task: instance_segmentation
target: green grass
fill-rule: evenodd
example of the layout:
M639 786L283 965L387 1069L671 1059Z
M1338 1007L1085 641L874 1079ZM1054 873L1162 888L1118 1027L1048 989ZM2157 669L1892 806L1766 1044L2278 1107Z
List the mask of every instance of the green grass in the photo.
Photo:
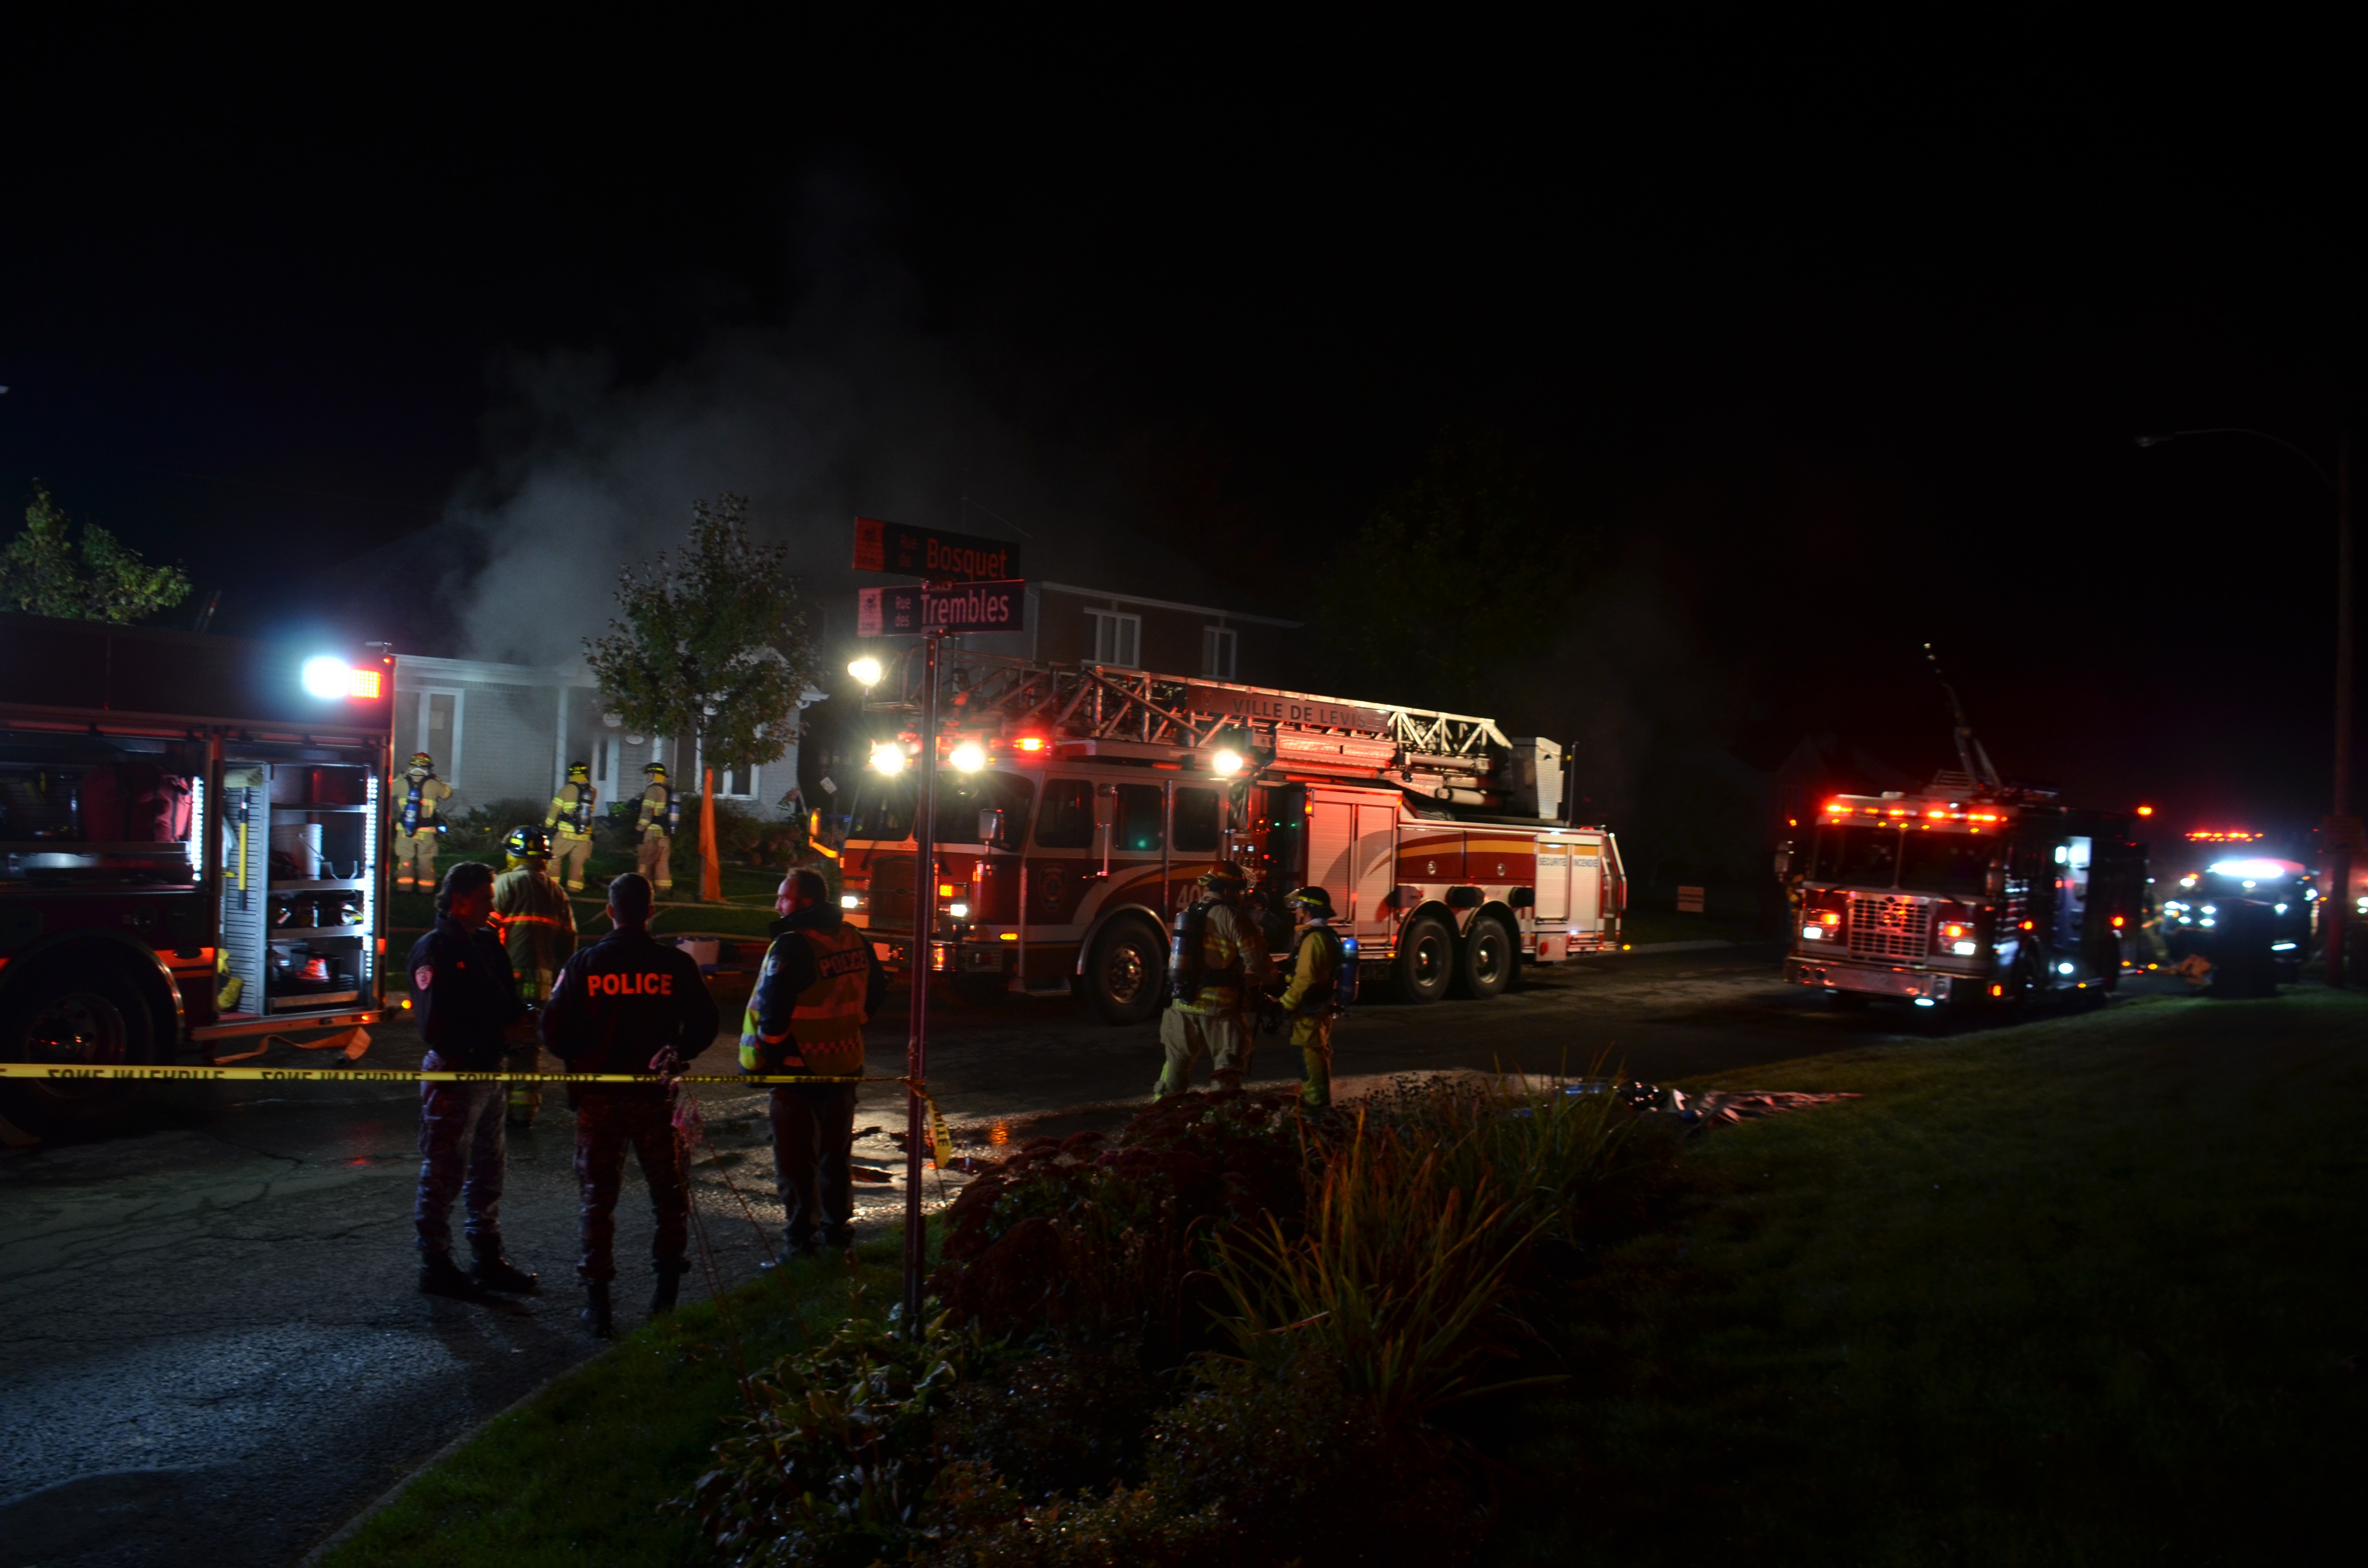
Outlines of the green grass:
M1691 1197L1676 1224L1624 1244L1551 1302L1571 1384L1504 1415L1513 1440L1497 1555L1506 1561L1690 1563L2252 1562L2327 1531L2356 1480L2368 1403L2357 1357L2368 1345L2368 1163L2355 1121L2368 1097L2368 999L2311 991L2264 1003L2153 1000L2009 1030L1850 1052L1727 1075L1725 1086L1859 1091L1865 1099L1713 1132L1687 1157Z
M898 1230L858 1246L854 1268L835 1258L791 1264L789 1290L775 1279L761 1279L726 1296L731 1334L714 1303L699 1302L632 1334L496 1419L433 1467L322 1561L325 1568L572 1568L589 1562L609 1568L677 1564L699 1558L698 1532L688 1517L658 1510L663 1500L684 1494L709 1464L723 1417L740 1410L736 1367L757 1370L812 1338L827 1338L855 1307L878 1317L897 1299L902 1235ZM620 1317L641 1303L621 1303Z

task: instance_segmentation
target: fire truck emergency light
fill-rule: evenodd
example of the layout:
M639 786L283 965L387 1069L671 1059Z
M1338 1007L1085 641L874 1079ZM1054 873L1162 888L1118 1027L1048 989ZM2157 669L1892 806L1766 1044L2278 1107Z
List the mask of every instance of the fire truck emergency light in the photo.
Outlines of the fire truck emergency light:
M954 768L966 773L976 773L985 767L987 758L984 748L975 742L963 742L952 750L950 759Z
M382 672L373 669L354 668L336 657L324 654L306 659L301 669L301 682L307 694L319 699L332 700L343 698L375 699L382 696Z
M874 770L887 776L893 776L902 771L907 760L903 747L895 742L880 742L874 744L871 751L870 765Z
M1212 770L1220 777L1229 777L1238 772L1243 764L1243 759L1238 753L1229 749L1215 752L1211 763Z

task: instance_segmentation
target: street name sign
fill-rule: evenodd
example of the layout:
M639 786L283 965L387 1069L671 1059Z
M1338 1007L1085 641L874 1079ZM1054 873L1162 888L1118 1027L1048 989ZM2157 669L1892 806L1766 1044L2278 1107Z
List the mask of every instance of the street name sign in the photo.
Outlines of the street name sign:
M987 583L1017 579L1020 573L1019 547L1013 542L942 530L911 527L859 516L856 520L853 562L854 569L916 576L935 582Z
M934 631L951 633L1025 631L1026 582L1010 580L974 583L943 587L922 585L860 589L857 634L860 638Z

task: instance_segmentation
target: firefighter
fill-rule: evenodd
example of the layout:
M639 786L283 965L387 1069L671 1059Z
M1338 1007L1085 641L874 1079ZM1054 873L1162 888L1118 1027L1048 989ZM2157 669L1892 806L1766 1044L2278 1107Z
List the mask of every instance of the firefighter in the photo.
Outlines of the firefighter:
M1286 901L1299 920L1297 944L1281 999L1281 1011L1291 1023L1290 1044L1300 1052L1303 1067L1303 1103L1313 1109L1329 1106L1333 1033L1343 951L1338 935L1329 926L1335 912L1326 889L1311 885L1293 892Z
M445 825L438 806L455 793L451 786L435 776L433 759L427 753L414 753L405 774L398 781L401 791L395 846L397 868L395 887L415 890L437 888L436 862L438 848Z
M637 828L639 836L638 870L662 893L671 890L670 859L671 840L678 826L680 802L667 782L667 770L663 763L652 762L643 769L650 780L642 796Z
M578 1274L587 1291L583 1321L600 1338L613 1335L610 1297L616 1208L628 1144L638 1161L655 1209L653 1316L672 1310L687 1264L688 1189L674 1119L674 1087L662 1074L693 1060L716 1038L719 1015L695 961L677 948L654 940L646 929L654 900L649 882L629 872L609 883L608 908L613 931L568 959L541 1020L541 1041L575 1073L653 1073L649 1085L570 1085L567 1096L576 1112L575 1169L580 1188Z
M1250 1067L1252 1039L1246 1000L1269 983L1271 966L1264 937L1239 906L1247 881L1239 865L1222 861L1197 880L1202 891L1199 903L1178 916L1177 949L1171 956L1171 1003L1163 1016L1159 1035L1166 1063L1154 1090L1156 1097L1183 1092L1190 1085L1192 1067L1204 1051L1210 1056L1212 1080L1223 1089L1238 1089Z
M495 882L494 926L503 939L520 998L531 1010L547 1005L558 970L576 947L576 931L572 906L560 884L547 873L551 837L543 829L524 824L510 833L505 842L508 868ZM540 1065L535 1032L530 1025L513 1030L506 1061L511 1073L533 1074ZM541 1101L539 1085L513 1082L508 1087L508 1124L519 1128L530 1126Z
M423 1158L415 1211L422 1292L472 1299L483 1290L523 1292L535 1289L535 1276L512 1265L503 1254L498 1216L507 1158L500 1083L423 1083L419 1146ZM437 924L412 947L408 960L428 1072L495 1073L502 1069L506 1031L524 1014L503 944L485 926L493 911L495 874L489 866L472 861L450 869L436 896ZM461 1199L474 1267L464 1275L451 1258L450 1210L456 1194Z
M745 1016L739 1051L743 1074L855 1077L864 1069L863 1024L885 998L887 980L865 933L846 924L821 875L808 868L787 874L777 892L778 921ZM858 1085L773 1085L768 1099L778 1191L784 1207L784 1242L789 1256L812 1256L825 1248L841 1252L852 1245L853 1193L850 1158Z
M587 762L570 763L564 783L552 800L544 826L556 831L556 860L567 892L582 892L592 846L592 827L598 791L590 783Z

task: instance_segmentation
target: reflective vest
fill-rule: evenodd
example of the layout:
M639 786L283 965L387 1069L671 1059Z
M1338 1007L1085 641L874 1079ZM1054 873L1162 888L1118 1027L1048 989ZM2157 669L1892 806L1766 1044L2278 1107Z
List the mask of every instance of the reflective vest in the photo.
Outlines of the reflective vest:
M556 825L563 836L575 838L588 837L590 817L597 792L591 785L571 782L564 786L552 801L551 825Z
M830 931L805 929L789 934L811 945L817 968L817 979L793 1000L787 1036L765 1036L760 1030L756 1004L773 969L770 953L745 1016L740 1054L744 1072L768 1072L768 1056L780 1063L769 1070L821 1075L858 1075L865 1066L861 1030L871 960L868 937L862 930L844 924Z

